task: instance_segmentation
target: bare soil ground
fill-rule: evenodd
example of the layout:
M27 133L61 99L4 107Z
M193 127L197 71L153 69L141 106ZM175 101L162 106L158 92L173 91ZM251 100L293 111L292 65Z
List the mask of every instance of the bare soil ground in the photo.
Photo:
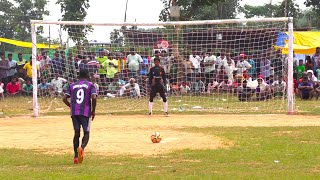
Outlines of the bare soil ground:
M278 126L320 126L319 116L308 116L270 115L172 115L169 117L164 117L155 115L151 117L141 115L105 116L97 116L92 123L90 140L86 150L88 152L104 155L135 155L150 156L156 154L161 154L183 149L209 149L226 148L233 145L233 143L219 137L210 136L200 133L195 133L179 131L179 129L187 127L210 127L214 126L229 127L240 126L261 127L265 126L269 127ZM72 147L73 129L71 120L69 116L47 116L38 118L24 117L0 118L0 135L1 139L0 148L9 148L30 149L46 153L72 153ZM150 139L150 135L155 131L160 132L163 139L160 144L153 144Z

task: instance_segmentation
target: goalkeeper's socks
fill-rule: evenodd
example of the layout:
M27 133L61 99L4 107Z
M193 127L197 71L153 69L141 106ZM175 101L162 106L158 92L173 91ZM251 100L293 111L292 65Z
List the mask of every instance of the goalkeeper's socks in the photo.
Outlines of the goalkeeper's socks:
M152 115L153 102L149 102L149 115Z
M169 112L168 111L168 102L163 102L163 108L165 113Z

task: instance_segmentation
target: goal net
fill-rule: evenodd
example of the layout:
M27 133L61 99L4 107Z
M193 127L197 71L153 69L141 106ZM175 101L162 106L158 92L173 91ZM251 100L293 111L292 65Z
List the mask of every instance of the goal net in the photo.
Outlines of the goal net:
M42 36L51 38L52 43L59 44L59 49L42 49L36 46L36 32L33 30L33 61L39 65L38 75L33 75L33 85L38 89L34 93L33 105L35 110L34 114L45 113L68 112L68 108L64 106L61 100L64 90L69 84L77 81L80 69L89 69L91 80L99 90L97 113L120 113L124 112L147 113L150 89L148 75L150 68L154 66L154 58L159 57L160 65L165 69L167 80L165 87L168 100L169 112L179 112L192 111L222 113L284 113L293 111L292 82L292 49L288 54L282 54L281 49L275 48L289 42L292 30L288 32L291 23L289 18L275 18L271 19L247 19L175 22L141 23L104 23L32 21L32 30L41 25L45 31ZM162 111L162 100L158 94L154 101L154 111Z

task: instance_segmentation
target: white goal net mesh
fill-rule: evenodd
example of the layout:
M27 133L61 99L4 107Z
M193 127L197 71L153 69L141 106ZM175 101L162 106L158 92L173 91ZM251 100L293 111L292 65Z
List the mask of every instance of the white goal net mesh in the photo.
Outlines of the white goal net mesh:
M60 97L67 86L77 80L79 70L83 68L90 70L91 79L99 89L99 95L97 111L101 113L119 113L128 111L145 113L148 111L149 91L148 77L149 69L154 66L153 59L159 56L161 65L165 69L167 77L166 87L169 107L169 112L177 111L195 111L225 113L249 113L253 112L266 113L276 113L287 112L287 84L288 58L273 46L288 38L281 39L279 35L288 31L288 23L284 21L228 23L208 23L204 21L187 25L182 22L167 26L162 24L129 26L125 24L112 25L71 25L38 23L37 26L43 26L45 32L43 36L49 36L49 29L52 42L60 46L56 49L45 49L37 48L37 60L39 65L40 75L38 79L38 100L41 113L67 112L69 110L63 104ZM158 95L154 102L154 110L162 111L161 99Z

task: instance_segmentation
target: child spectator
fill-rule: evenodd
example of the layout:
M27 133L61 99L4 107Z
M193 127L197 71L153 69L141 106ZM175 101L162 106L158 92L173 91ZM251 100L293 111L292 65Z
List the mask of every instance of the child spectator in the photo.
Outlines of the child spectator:
M183 95L188 94L191 89L190 88L187 84L186 82L182 82L181 86L180 87L180 93Z
M298 87L299 91L299 92L301 99L306 100L310 99L312 91L313 91L313 85L312 83L308 81L308 77L304 76L303 79L302 83L300 83Z
M298 77L298 78L302 77L303 72L305 72L305 66L303 65L303 61L301 58L299 61L299 65L297 66L296 70Z
M272 89L275 97L283 97L283 99L286 93L286 83L283 79L282 77L278 77L277 80L275 80L272 84Z
M218 89L219 83L215 80L217 79L213 79L213 80L210 81L212 82L209 82L207 90L207 94L209 95L214 92L214 91Z
M196 94L198 95L205 92L205 85L201 80L199 75L198 74L195 80L195 82L191 83L191 91Z
M33 85L32 85L30 80L28 80L27 79L26 84L23 84L22 89L23 90L21 90L23 95L30 96L32 95L33 89Z
M42 80L41 78L41 82L42 83L38 84L38 92L40 96L46 96L50 94L50 84L46 82L47 81L43 78Z
M225 75L224 80L219 84L218 89L219 93L224 92L230 92L231 94L232 90L232 81L228 79L228 75Z
M9 96L14 96L18 95L21 89L20 85L21 84L17 83L17 78L15 77L14 76L11 80L11 82L7 84L6 89Z

